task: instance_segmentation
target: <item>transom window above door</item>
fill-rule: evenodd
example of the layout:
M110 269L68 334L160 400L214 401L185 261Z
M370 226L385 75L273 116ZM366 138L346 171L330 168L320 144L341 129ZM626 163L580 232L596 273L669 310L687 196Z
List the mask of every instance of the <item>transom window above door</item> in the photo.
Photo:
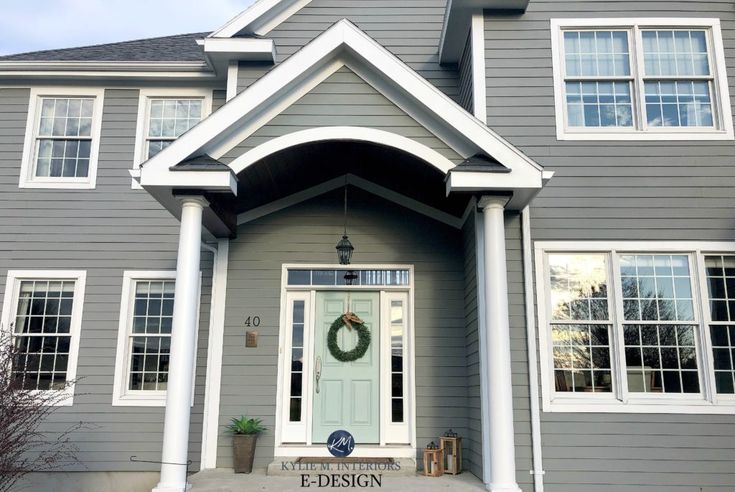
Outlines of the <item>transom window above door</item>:
M385 270L365 269L346 270L328 269L309 269L289 268L287 275L287 286L294 286L388 286L408 286L410 282L410 272L406 269ZM356 277L350 282L346 277L350 273Z
M572 20L552 20L557 130L558 139L733 139L733 131L721 35L717 19L656 20L638 19L576 19Z

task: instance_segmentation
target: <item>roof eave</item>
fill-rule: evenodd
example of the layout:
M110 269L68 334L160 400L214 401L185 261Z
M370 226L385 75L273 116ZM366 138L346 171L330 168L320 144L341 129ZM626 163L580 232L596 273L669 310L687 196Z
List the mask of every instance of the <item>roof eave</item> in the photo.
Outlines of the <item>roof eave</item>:
M118 78L212 78L216 76L206 62L132 62L110 61L0 61L0 79L19 79L32 78L36 79L59 78L97 78L101 79Z
M457 63L461 56L469 31L473 12L487 10L524 13L531 0L449 0L446 8L443 28L439 46L440 62L444 64Z

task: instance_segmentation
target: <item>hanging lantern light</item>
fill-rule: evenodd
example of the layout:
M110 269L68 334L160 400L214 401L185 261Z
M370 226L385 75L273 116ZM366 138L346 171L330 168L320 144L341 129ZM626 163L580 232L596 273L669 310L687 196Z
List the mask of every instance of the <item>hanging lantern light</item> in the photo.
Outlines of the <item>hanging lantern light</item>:
M336 249L338 254L339 264L344 265L348 265L350 264L354 248L349 239L347 233L347 184L345 181L344 202L344 233L341 240L337 244Z

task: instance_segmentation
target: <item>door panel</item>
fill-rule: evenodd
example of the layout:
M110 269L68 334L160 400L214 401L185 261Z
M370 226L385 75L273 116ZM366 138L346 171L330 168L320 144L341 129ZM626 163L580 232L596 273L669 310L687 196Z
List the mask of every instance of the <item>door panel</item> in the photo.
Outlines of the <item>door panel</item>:
M320 357L322 361L321 377L318 386L319 392L314 395L312 442L325 443L329 435L336 430L346 430L353 435L357 443L379 443L379 387L380 305L378 292L353 292L349 294L351 310L363 320L371 333L371 342L365 356L353 362L341 362L332 357L327 347L327 335L330 327L336 318L347 311L348 292L316 292L316 302L314 348L314 358ZM338 332L338 344L344 350L349 350L357 344L358 338L357 333L345 327ZM315 393L318 385L314 385Z

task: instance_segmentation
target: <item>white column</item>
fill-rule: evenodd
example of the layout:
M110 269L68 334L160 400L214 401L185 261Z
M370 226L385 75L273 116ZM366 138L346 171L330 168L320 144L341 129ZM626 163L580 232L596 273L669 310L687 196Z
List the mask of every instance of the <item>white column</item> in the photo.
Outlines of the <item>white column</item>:
M160 481L153 492L182 492L188 489L186 472L187 468L189 431L195 356L194 350L196 344L200 273L200 256L203 208L209 204L204 198L197 196L190 196L181 198L182 208L177 266L171 345L164 428L161 472Z
M492 492L520 492L516 479L510 348L510 331L509 324L505 234L504 227L504 209L508 198L487 196L480 199L478 206L483 212L484 234L485 323L486 331L484 353L487 362L488 378L488 401L483 401L483 405L489 405L489 419L490 467L491 479L488 489Z

